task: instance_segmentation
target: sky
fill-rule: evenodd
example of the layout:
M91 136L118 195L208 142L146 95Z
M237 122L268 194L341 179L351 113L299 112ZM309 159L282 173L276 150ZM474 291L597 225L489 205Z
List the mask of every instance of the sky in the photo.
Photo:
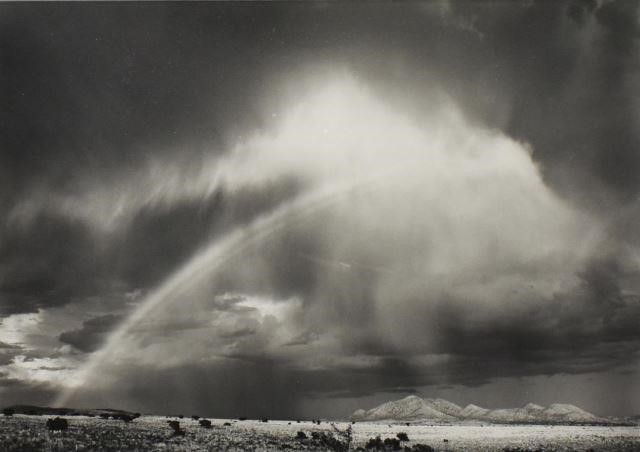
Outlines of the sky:
M130 409L139 412L282 418L344 418L356 409L413 394L494 408L564 402L604 416L640 414L640 177L640 12L635 1L582 0L565 2L188 3L1 4L0 13L0 400L3 405L18 403Z

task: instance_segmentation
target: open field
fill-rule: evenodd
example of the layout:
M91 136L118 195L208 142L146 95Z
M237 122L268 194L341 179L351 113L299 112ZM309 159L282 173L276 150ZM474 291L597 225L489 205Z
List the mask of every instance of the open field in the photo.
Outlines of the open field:
M398 432L405 432L410 440L402 443L402 447L412 447L419 443L427 445L438 451L454 451L465 450L478 451L531 450L585 451L589 450L640 451L640 427L499 425L481 424L457 425L411 425L362 422L353 425L345 422L315 424L309 421L246 421L211 419L211 429L201 427L195 420L170 418L179 421L185 436L175 436L165 417L143 416L130 423L97 417L69 416L69 430L51 432L45 426L48 416L15 415L11 417L0 417L0 447L1 451L138 450L173 451L246 450L354 450L365 447L371 437L394 438ZM298 431L305 432L306 439L296 439Z

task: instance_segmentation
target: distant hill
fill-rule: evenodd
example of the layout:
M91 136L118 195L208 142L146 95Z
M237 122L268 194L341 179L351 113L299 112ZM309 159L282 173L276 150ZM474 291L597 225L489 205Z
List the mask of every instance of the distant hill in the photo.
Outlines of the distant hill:
M367 411L361 410L356 411L352 416L352 420L385 420L389 419L402 420L420 420L424 419L437 420L454 420L454 417L440 409L444 405L434 403L429 399L425 399L415 396L410 396L400 400L388 402ZM442 400L442 401L449 405L449 402ZM460 407L454 405L459 411Z
M98 416L103 415L116 416L123 415L134 416L137 414L126 411L114 409L88 409L66 408L44 407L29 405L15 405L6 407L12 409L15 414L44 415L54 415L59 416L63 415L70 416Z
M614 424L619 422L606 418L598 417L575 406L567 404L553 404L546 408L541 406L530 403L521 408L496 409L492 410L469 404L464 408L443 399L425 399L412 395L399 400L388 402L366 411L361 409L352 414L351 419L355 421L379 421L383 420L402 421L426 421L445 422L471 420L499 423L558 424Z

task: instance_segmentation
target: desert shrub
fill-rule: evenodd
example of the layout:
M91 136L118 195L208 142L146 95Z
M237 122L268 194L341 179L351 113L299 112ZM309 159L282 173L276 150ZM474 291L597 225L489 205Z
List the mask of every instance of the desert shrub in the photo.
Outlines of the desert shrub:
M173 429L173 435L176 436L184 436L185 434L184 430L181 429L180 423L181 422L172 420L173 421L167 421L168 425Z
M200 416L198 415L192 415L191 418L196 421L198 421L200 418Z
M68 421L63 418L58 417L54 418L51 418L47 420L46 425L47 428L52 431L63 431L68 429Z
M99 416L103 419L109 419L110 415L109 417L109 414L105 413L101 413Z
M416 444L412 446L411 451L420 452L434 452L434 450L431 446L423 444Z
M370 438L365 447L367 449L375 449L382 448L383 444L380 436L378 436L374 438Z
M129 423L133 421L135 418L134 416L125 414L121 414L114 417L117 419L124 421L125 423Z
M183 419L185 417L181 414L179 414L178 417L179 419Z
M4 408L2 411L3 415L6 416L13 416L13 415L15 412L15 410L11 408Z
M336 452L341 452L346 451L350 448L348 444L336 438L332 435L324 432L311 432L311 435L314 442L314 449L324 450L328 450Z
M199 421L199 425L205 428L211 428L211 421L207 419L200 419Z
M226 422L222 425L225 426L232 426L232 424L228 422Z
M400 450L401 448L400 444L400 440L396 438L385 438L383 442L385 448L395 450Z
M238 418L240 421L246 421L247 419L248 418L243 416Z
M266 423L268 422L268 418L263 418L262 417L261 422Z
M506 447L508 448L503 448L503 452L544 452L544 449L539 448L533 449L527 449L517 447L515 448ZM594 449L589 449L590 452Z
M396 436L397 436L398 440L403 441L409 441L409 439L407 433L403 432L398 432Z
M303 440L308 438L306 434L302 431L298 431L296 437L299 440Z
M374 438L370 438L366 444L365 448L371 450L401 450L400 440L397 438L385 438L383 441L379 435Z

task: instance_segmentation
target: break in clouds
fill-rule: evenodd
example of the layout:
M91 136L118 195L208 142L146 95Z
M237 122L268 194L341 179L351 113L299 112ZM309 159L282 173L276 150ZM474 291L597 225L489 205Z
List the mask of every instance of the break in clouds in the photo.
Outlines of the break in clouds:
M464 401L488 404L557 401L554 387L580 382L590 394L568 391L564 400L616 414L636 411L640 312L637 221L638 105L632 94L637 85L638 11L628 2L516 3L488 9L481 5L445 2L422 5L199 5L6 6L2 19L3 71L2 230L0 238L0 389L4 401L116 407L162 412L189 410L223 416L344 416L365 401L382 399L390 393L465 394Z

